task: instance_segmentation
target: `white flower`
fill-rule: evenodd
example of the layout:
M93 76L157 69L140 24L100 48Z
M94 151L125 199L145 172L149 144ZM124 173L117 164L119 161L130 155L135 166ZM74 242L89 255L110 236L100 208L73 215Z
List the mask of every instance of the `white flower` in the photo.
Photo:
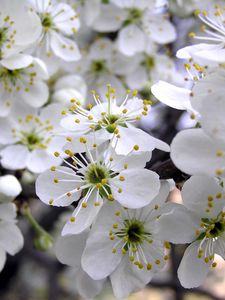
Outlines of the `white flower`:
M36 12L40 19L42 26L42 33L37 46L35 50L35 53L46 62L50 69L51 74L53 69L57 62L53 55L65 61L69 62L79 60L81 56L78 48L75 42L71 37L75 33L76 33L80 26L79 18L75 11L66 3L54 3L48 0L29 0L31 10Z
M93 94L96 105L89 110L82 108L78 102L74 100L74 105L70 108L71 113L61 121L61 125L66 129L73 132L74 134L85 135L95 132L106 140L111 140L117 154L125 155L133 149L134 145L138 145L140 151L152 151L155 147L164 151L169 151L169 146L163 142L153 137L141 130L131 125L142 117L140 116L147 115L149 107L149 101L145 100L144 101L136 97L136 92L132 93L134 97L130 98L128 93L121 105L117 105L117 101L115 93L115 90L108 86L107 101L102 103L100 97L94 93Z
M225 205L224 190L215 178L204 176L192 176L184 185L182 191L182 197L184 206L178 204L171 207L171 211L163 215L159 219L158 224L159 236L174 243L191 243L188 247L185 252L178 270L178 277L182 285L186 288L191 288L196 287L202 284L211 267L215 267L214 255L218 254L225 259L225 216L224 209Z
M138 290L144 287L152 278L154 274L162 269L168 256L164 256L163 241L159 239L155 233L156 229L156 221L161 212L160 207L166 200L169 190L169 183L163 182L161 188L159 195L155 198L151 204L142 209L133 210L124 208L116 203L105 203L102 208L90 232L82 258L82 267L93 279L98 280L110 276L111 281L114 293L117 298L122 298L127 297L130 293Z
M65 147L65 153L72 159L72 163L64 160L68 167L57 167L53 166L50 170L39 175L36 182L36 192L39 198L46 204L58 206L67 206L76 201L80 200L77 207L63 229L62 234L76 234L81 232L92 224L100 209L105 200L110 201L116 200L126 207L135 208L143 207L151 202L154 197L158 194L159 188L159 178L157 174L144 168L145 164L149 159L152 153L138 153L138 147L134 147L127 156L117 156L113 147L106 143L107 150L101 152L97 144L98 139L89 136L88 138L82 137L69 138L70 142ZM86 151L86 158L81 154ZM79 156L75 156L74 153L79 153ZM59 156L57 152L54 155Z
M44 63L40 60L28 55L17 54L13 56L6 60L0 61L0 116L7 116L9 113L11 108L15 105L22 101L31 106L35 107L39 107L46 103L48 99L49 94L48 87L44 80L48 79L48 74Z
M197 10L196 14L199 18L204 24L200 30L207 34L203 36L197 36L194 32L190 32L190 36L198 40L213 42L210 44L204 43L196 45L186 47L178 51L177 56L180 58L192 58L199 63L211 65L217 65L225 62L225 51L224 47L225 43L225 29L224 20L225 16L224 9L224 5L223 1L216 1L216 5L214 2L210 5L208 10Z
M178 133L172 142L171 147L171 157L174 163L178 168L186 173L195 175L196 174L204 174L212 176L218 176L225 177L225 149L224 142L220 142L214 139L209 136L201 129L188 129Z
M67 106L71 106L70 100L73 99L77 99L81 104L85 106L86 97L87 91L87 86L83 78L77 75L73 74L69 75L66 75L59 78L56 82L54 86L54 91L51 97L54 102L58 102Z
M6 168L14 170L26 168L35 173L42 172L47 169L53 164L60 164L61 160L55 157L54 151L65 144L64 139L60 137L53 137L52 132L60 130L59 122L61 116L60 112L62 108L59 104L52 104L42 109L39 114L38 110L30 109L24 105L18 106L12 110L12 114L7 118L1 118L0 123L0 141L5 147L0 151L1 160L1 164Z
M21 193L22 189L22 188L19 182L15 176L11 175L3 175L5 176L0 176L0 203L9 202L11 201Z
M128 56L132 56L137 53L145 50L146 44L149 39L155 42L160 44L164 44L169 43L175 40L176 34L174 26L168 21L164 15L156 12L155 1L134 1L130 0L126 1L122 1L112 0L111 2L115 4L124 9L127 15L123 22L122 26L123 26L118 35L118 49L124 54Z
M62 263L72 267L72 272L71 276L73 279L73 287L75 283L75 285L77 290L79 294L86 298L95 297L102 289L105 279L99 280L94 280L82 269L81 264L81 260L82 254L86 244L86 240L88 236L89 231L84 231L83 233L76 235L72 235L62 236L58 237L55 246L55 253L58 260Z
M173 60L166 55L162 54L158 54L151 51L150 53L144 54L139 54L139 64L135 70L131 73L126 76L126 81L128 86L132 89L142 89L145 87L146 83L150 81L152 84L156 82L161 79L162 80L168 81L171 83L176 83L181 85L184 82L182 77L177 71Z
M21 56L22 60L23 55L18 53L27 48L35 42L39 37L41 33L41 26L39 18L33 13L25 9L25 0L18 1L16 0L9 1L7 0L1 0L0 25L0 59L1 63L6 62L11 59L13 59L13 56L16 55Z

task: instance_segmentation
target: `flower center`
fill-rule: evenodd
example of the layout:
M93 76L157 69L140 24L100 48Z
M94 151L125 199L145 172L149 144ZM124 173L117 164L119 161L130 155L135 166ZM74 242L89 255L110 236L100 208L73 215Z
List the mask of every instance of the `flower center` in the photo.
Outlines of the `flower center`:
M7 86L8 80L12 85L16 85L17 78L18 79L19 79L21 74L21 70L16 69L14 70L10 70L6 68L2 68L0 71L0 78L4 83L6 88Z
M142 11L136 8L131 8L129 9L128 10L129 15L128 18L124 21L123 25L124 27L129 25L131 24L135 24L139 23L142 17L143 13Z
M50 14L48 13L42 13L44 14L40 14L41 21L42 25L43 26L45 31L49 31L47 30L54 27L54 23L52 18Z
M7 34L6 34L8 30L8 28L6 27L2 27L4 28L0 28L0 48L2 48L2 47L7 40Z
M101 73L107 71L106 63L105 60L96 60L92 62L91 67L91 71L94 73L100 74Z
M91 164L87 171L85 176L87 181L90 183L95 185L99 183L99 184L103 184L101 183L108 178L109 178L108 170L104 167L98 164Z
M39 137L35 132L28 132L30 133L21 132L22 136L20 143L27 146L30 151L31 151L38 148L44 148L44 145L42 144L43 138Z
M143 63L142 63L148 70L152 70L155 66L155 60L153 56L146 56L146 57Z
M202 220L201 227L202 227L204 231L199 235L198 239L201 240L206 237L207 238L216 238L222 236L225 231L225 218L224 213L220 213L215 219L202 218Z

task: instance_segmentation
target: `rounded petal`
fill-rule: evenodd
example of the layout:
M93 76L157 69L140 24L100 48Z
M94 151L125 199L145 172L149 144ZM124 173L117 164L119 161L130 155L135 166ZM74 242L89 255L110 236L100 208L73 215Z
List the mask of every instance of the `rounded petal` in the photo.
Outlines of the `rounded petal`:
M33 57L29 55L23 54L19 53L21 54L15 54L5 59L1 60L1 65L2 65L6 68L10 70L20 69L28 67L33 61Z
M223 193L223 189L220 185L216 178L207 176L198 176L193 176L185 182L182 191L182 198L185 206L190 210L198 214L203 217L207 217L214 218L222 211L225 206L225 199L222 197ZM208 201L209 197L212 197L211 206L208 206Z
M80 178L78 177L73 170L67 167L57 167L57 171L52 171L48 170L39 175L36 181L36 193L40 200L47 204L50 204L56 206L68 206L73 202L78 200L82 192L76 189L81 185L75 181ZM59 180L61 179L66 181L55 183L53 180L57 178ZM72 193L71 195L67 193Z
M82 254L85 247L86 241L88 234L87 230L81 234L77 235L59 236L56 242L55 247L55 253L58 260L62 263L76 268L80 268Z
M168 209L171 206L171 210L164 214L162 214L156 224L157 236L159 236L161 240L166 240L176 244L183 243L189 243L196 239L196 230L198 229L199 225L200 218L193 216L191 212L187 210L185 206L173 203L174 204L167 203Z
M33 85L29 86L29 90L27 92L25 91L22 93L21 91L21 96L24 101L29 105L36 108L36 107L40 107L46 103L48 99L49 95L49 92L48 87L44 82L40 81L35 81Z
M97 194L94 190L91 195L89 197L86 203L87 204L86 208L82 207L82 198L71 216L75 217L75 221L72 222L69 220L64 227L62 233L62 235L74 234L78 234L85 230L86 229L91 226L99 212L103 204L103 201L101 197L97 198Z
M151 280L153 276L153 272L148 271L143 269L141 270L136 266L132 263L130 261L128 257L128 255L127 255L125 256L124 256L119 265L116 269L111 275L110 278L113 290L113 292L116 298L120 299L128 297L130 293L136 292L137 291L145 287L146 284Z
M0 231L0 247L2 248L11 255L13 255L20 251L23 246L24 241L21 232L18 227L14 224L10 222L4 221L5 222L1 222Z
M46 150L40 149L36 149L31 152L27 161L27 167L31 172L36 173L41 173L48 169L53 165L57 165L61 164L62 160L61 159L56 157L52 154L49 154Z
M189 130L184 130L177 134L173 140L171 146L171 157L175 165L181 170L188 174L200 175L202 174L214 176L220 171L223 178L224 174L225 158L217 155L218 151L224 150L224 146L212 139L204 133L202 129L187 129Z
M10 221L14 222L14 220L16 217L16 207L14 203L1 203L0 206L0 219L6 221Z
M1 163L3 166L4 167L9 169L12 170L22 169L26 167L26 163L29 155L29 152L26 146L20 145L12 145L5 148L0 152L1 158ZM16 160L15 158L16 156Z
M198 250L200 243L199 241L195 241L195 242L188 246L188 247L185 252L179 267L178 270L178 277L182 286L186 288L192 288L200 286L204 281L209 271L210 265L212 263L205 263L204 259L202 259L198 258Z
M21 193L22 189L20 182L19 182L15 176L11 175L5 175L0 177L0 202L7 202L11 201Z
M154 172L144 169L132 169L128 170L121 171L119 175L109 180L110 185L112 192L114 198L124 206L130 208L140 208L145 206L149 204L159 192L160 186L159 176Z
M140 52L144 50L145 46L145 36L142 30L140 29L135 25L130 25L126 27L125 27L119 32L118 39L118 49L124 54L128 56L132 56L138 52Z
M65 37L53 31L51 31L50 43L52 50L53 51L55 55L68 62L75 61L79 60L81 57L81 55L77 45L73 40Z
M187 89L178 87L163 81L159 81L151 87L151 90L154 96L161 102L173 108L174 108L182 110L193 110L191 107L190 101L190 97L191 91Z

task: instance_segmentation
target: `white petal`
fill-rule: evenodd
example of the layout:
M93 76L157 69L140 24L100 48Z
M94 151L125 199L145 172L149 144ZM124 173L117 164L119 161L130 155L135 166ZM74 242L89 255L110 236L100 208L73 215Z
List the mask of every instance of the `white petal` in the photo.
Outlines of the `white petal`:
M189 243L196 239L196 230L198 229L199 225L200 218L197 218L189 211L182 205L176 204L170 205L168 202L168 210L171 205L171 211L167 213L161 215L156 225L157 233L160 239L169 241L176 244L179 243Z
M186 288L192 288L200 286L204 281L209 271L210 265L210 263L205 263L204 259L202 259L198 258L198 250L200 243L201 242L197 241L188 246L188 247L185 252L179 267L178 270L178 277L182 286Z
M98 295L101 291L102 290L105 279L101 280L93 280L86 272L85 273L81 267L77 273L76 271L76 284L77 290L80 295L85 298L92 298Z
M66 61L76 61L80 59L81 57L81 55L77 45L73 40L65 37L57 33L52 31L51 34L51 42L50 42L52 50L56 56L57 56Z
M23 246L24 240L23 242L23 237L18 227L12 223L11 222L3 221L5 222L1 222L0 231L0 247L4 249L7 252L12 255L16 254L19 250L20 251Z
M10 221L14 222L14 220L16 217L16 207L14 203L4 203L2 204L1 202L0 207L0 219L6 221Z
M36 194L44 203L49 204L49 200L53 200L52 205L59 206L68 206L73 202L78 200L81 194L80 191L73 193L71 196L65 195L80 186L79 183L72 181L80 178L74 174L76 173L71 169L67 167L57 167L58 171L46 171L39 175L36 181ZM55 183L54 180L55 178L59 179L71 180L69 181ZM66 172L70 174L60 173L60 171ZM60 197L60 199L56 198Z
M182 198L185 206L192 211L197 213L201 215L202 217L206 217L210 216L210 218L215 218L222 211L225 204L225 199L222 197L223 192L223 188L219 184L215 178L207 176L198 176L193 176L185 182L182 191ZM212 202L212 207L208 207L208 197L210 196L214 198ZM221 195L221 197L218 198L217 195Z
M81 257L86 243L87 235L88 237L88 232L84 232L84 233L77 235L59 236L56 242L55 247L55 253L57 258L61 263L77 268L79 268L81 263Z
M120 51L124 54L128 56L132 56L138 52L140 52L144 50L145 44L145 36L142 30L140 29L135 25L128 25L130 26L125 27L119 32L118 39L118 47Z
M0 250L0 273L4 267L6 260L6 253L1 247Z
M142 269L141 271L139 268L129 261L128 255L127 255L125 256L124 256L119 265L110 277L111 282L113 290L113 292L116 298L121 299L129 296L129 294L137 291L145 287L146 284L152 279L153 275L153 273L149 271Z
M49 95L49 92L48 87L44 82L40 81L35 81L33 85L29 86L29 90L27 91L21 92L21 96L24 101L29 105L36 108L36 107L40 107L46 103L48 99Z
M87 133L90 129L90 124L86 124L88 123L88 119L85 117L81 115L77 115L71 114L62 119L60 123L62 127L68 130L73 131L76 133L83 134ZM77 121L77 122L74 121L78 120Z
M36 149L31 152L27 161L27 167L31 172L36 173L41 173L50 168L51 166L56 165L60 165L62 161L61 159L54 156L53 154L49 154L46 150L40 149Z
M143 66L139 66L135 71L131 73L126 76L126 81L129 87L129 88L134 89L142 89L147 81L148 79L147 71L146 70Z
M180 132L176 136L172 142L171 147L171 157L175 165L181 170L188 174L206 174L214 176L217 174L217 170L224 169L225 163L225 158L222 156L217 156L217 150L224 150L224 147L216 141L212 139L203 132L202 129L189 129Z
M0 202L6 202L11 201L21 193L22 189L20 183L15 176L11 175L5 175L0 177Z
M62 233L62 235L73 234L78 234L80 233L90 226L91 226L99 212L102 206L103 202L102 198L100 196L97 200L97 195L95 190L89 197L87 203L87 207L83 208L82 205L82 198L80 201L77 207L74 211L72 215L72 216L76 217L74 222L68 221L64 227ZM99 202L97 206L96 207L95 202Z
M109 180L112 192L114 198L124 206L130 208L140 208L145 206L151 202L158 193L160 188L160 184L159 177L156 173L145 169L132 169L128 170L121 171L119 175ZM119 189L123 189L121 193ZM122 178L124 181L119 180Z
M7 147L0 152L1 157L1 163L4 167L9 169L11 170L22 169L26 167L26 163L29 155L29 152L26 146L20 145L12 145ZM16 156L16 160L15 158Z
M161 102L173 108L184 110L192 110L190 102L190 95L191 91L187 89L178 87L163 81L159 81L151 87L151 90L154 96Z
M14 54L8 58L1 60L1 64L6 68L10 70L12 70L24 68L28 67L33 61L33 60L32 56L24 54Z

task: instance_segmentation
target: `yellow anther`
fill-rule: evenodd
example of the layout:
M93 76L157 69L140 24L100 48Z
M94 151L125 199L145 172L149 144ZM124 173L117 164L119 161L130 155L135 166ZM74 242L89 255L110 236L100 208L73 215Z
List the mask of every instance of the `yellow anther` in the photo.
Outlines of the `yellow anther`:
M151 270L152 269L152 265L149 263L146 265L147 269L147 270Z
M156 211L159 207L159 205L155 205L154 208Z
M191 32L187 35L191 38L193 38L197 35L196 34L195 32Z
M167 241L164 242L164 247L167 249L171 249L171 246L169 242Z
M101 183L104 185L106 185L108 181L105 177L104 179L101 180Z
M94 202L94 206L97 206L95 207L100 206L100 202L96 202L98 201Z
M102 184L101 183L97 183L96 186L97 190L98 189L102 188Z
M136 151L140 150L139 149L139 146L138 145L134 145L133 149Z
M165 262L166 261L169 259L169 255L165 255L164 258Z
M138 94L138 90L134 90L132 93L133 96L136 96Z
M112 250L112 254L113 252L115 254L117 251L116 247L115 249L114 247Z
M224 156L224 152L221 150L217 150L216 155L216 156L220 157Z
M53 199L50 199L48 203L50 204L48 205L52 205L54 201Z
M217 173L215 174L219 176L223 175L224 171L221 169L216 169L215 173Z
M88 109L90 110L93 106L90 102L87 106Z
M132 262L134 262L134 258L135 259L133 256L129 256L129 260Z
M117 135L119 133L119 129L117 127L115 130L114 128L114 133Z
M75 119L75 123L79 124L80 122L80 120L79 119Z
M54 156L57 157L61 156L60 155L60 153L58 152L54 152Z
M111 226L115 229L119 228L118 227L118 225L119 224L115 223Z
M124 169L127 169L128 168L128 164L126 162L124 165Z
M122 188L119 188L118 191L118 193L122 193Z
M214 269L217 265L217 263L215 262L213 262L212 266Z
M218 199L222 198L222 194L220 193L219 192L216 196L217 200Z
M80 137L79 141L80 139L80 143L84 143L83 144L87 143L87 139L84 137Z
M93 120L93 116L89 115L88 118L88 120Z
M211 208L213 207L213 204L210 202L208 202L208 207Z
M206 264L207 263L209 262L209 258L207 257L206 256L204 260Z
M213 196L209 195L208 198L209 203L210 202L214 200Z
M155 259L155 264L159 265L161 263L159 259L157 259L156 261Z
M70 217L70 222L73 222L71 223L75 222L75 217Z
M143 267L144 267L142 263L139 263L138 267L140 268L138 269L143 269Z
M69 197L71 197L72 193L68 192L65 194Z
M110 241L111 239L113 241L115 238L114 234L113 236L112 234L110 237Z
M116 211L115 214L116 216L120 216L121 214L121 212L120 211Z
M108 196L108 200L111 201L115 200L114 199L112 194L109 194Z
M125 181L125 177L124 176L120 176L119 179L121 181Z
M66 139L68 142L72 142L72 138L71 137L67 137Z
M57 178L54 178L54 183L58 183L59 182Z
M187 63L186 64L185 62L184 67L189 70L191 69L191 65Z
M56 167L54 166L53 166L49 169L52 171L56 171Z
M125 114L126 114L128 110L127 109L123 109L122 113Z
M82 203L82 208L87 208L87 203L85 202Z

